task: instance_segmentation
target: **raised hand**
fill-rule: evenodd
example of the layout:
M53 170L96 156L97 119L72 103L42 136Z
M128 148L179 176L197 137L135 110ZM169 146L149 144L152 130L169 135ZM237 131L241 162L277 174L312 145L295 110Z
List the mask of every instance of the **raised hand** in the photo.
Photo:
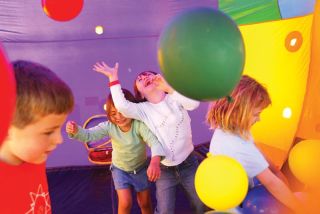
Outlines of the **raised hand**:
M109 66L104 62L97 62L97 63L93 65L93 70L99 73L101 73L108 77L110 81L113 81L118 80L118 71L119 63L116 63L113 68Z
M66 125L66 132L69 134L74 135L78 133L78 127L76 123L77 122L72 121L68 121Z

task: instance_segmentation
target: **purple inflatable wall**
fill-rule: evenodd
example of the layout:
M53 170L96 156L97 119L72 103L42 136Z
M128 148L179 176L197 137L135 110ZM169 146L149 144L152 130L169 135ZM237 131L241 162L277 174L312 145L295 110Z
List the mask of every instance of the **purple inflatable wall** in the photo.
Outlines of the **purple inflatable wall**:
M0 39L10 60L23 59L30 60L44 64L54 71L69 84L73 91L76 99L76 106L69 118L81 124L85 122L87 118L95 114L104 113L102 106L109 91L106 78L92 70L92 65L97 61L103 60L110 64L120 62L120 77L123 87L133 90L133 82L137 74L144 70L152 70L160 72L156 58L158 37L162 29L172 16L185 9L201 6L217 8L217 0L208 0L196 1L192 0L178 1L169 0L161 1L140 0L136 1L125 0L121 1L89 0L84 0L84 6L79 16L69 22L58 22L47 17L42 9L40 1L30 0L26 1L12 0L5 0L0 2ZM53 152L47 162L48 167L83 165L90 165L85 147L79 143L68 139L64 133L64 143ZM203 102L200 107L190 114L192 119L193 140L195 144L203 143L209 141L211 137L211 133L204 122L207 104ZM103 26L105 32L101 35L97 35L94 30L97 25Z

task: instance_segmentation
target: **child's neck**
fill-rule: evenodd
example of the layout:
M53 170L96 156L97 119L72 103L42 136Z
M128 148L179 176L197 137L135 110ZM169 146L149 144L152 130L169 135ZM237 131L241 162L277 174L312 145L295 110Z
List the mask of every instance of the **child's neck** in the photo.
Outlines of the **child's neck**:
M118 126L121 131L123 132L127 132L131 129L132 123L131 121L131 123L125 126Z
M148 102L150 102L154 104L156 104L160 102L165 98L166 94L165 92L158 90L156 91L154 91L145 96Z
M16 165L16 166L21 164L24 163L13 154L10 151L10 150L7 145L9 143L7 142L5 140L0 148L0 161L4 162L10 165Z

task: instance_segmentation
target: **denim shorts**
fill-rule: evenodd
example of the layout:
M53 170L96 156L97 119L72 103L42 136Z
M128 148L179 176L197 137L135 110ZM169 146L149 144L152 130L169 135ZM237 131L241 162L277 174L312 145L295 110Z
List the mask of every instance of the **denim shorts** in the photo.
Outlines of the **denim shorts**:
M129 172L127 172L123 170L118 168L112 164L111 163L110 170L111 170L114 183L115 187L116 190L121 189L128 189L132 187L133 187L136 192L140 192L145 190L149 188L150 186L150 181L148 180L147 173L147 164L145 164L140 168L135 171Z

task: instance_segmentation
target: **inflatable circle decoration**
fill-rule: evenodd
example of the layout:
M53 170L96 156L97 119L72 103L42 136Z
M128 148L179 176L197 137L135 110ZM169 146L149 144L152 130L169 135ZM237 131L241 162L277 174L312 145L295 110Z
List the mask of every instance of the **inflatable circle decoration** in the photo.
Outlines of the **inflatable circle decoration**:
M218 155L214 156L211 156L203 160L199 166L196 172L195 177L195 185L196 191L201 201L209 207L218 211L224 211L237 206L242 202L246 195L248 188L248 180L247 175L244 169L240 163L234 159L223 155Z
M290 169L297 179L303 183L309 186L316 187L320 187L320 140L305 140L296 144L290 151L288 160Z
M16 91L16 87L15 80L11 65L8 62L4 52L3 51L1 47L0 48L0 91L1 103L3 103L2 108L1 106L0 120L1 124L0 125L0 146L3 141L6 136L7 136L7 132L10 125L14 110L15 110Z
M57 21L68 21L74 18L81 12L83 5L83 0L42 0L42 5L43 9L47 16Z
M239 81L244 67L245 56L244 43L240 32L236 23L228 16L221 11L209 8L197 8L183 12L172 19L162 31L160 37L158 44L158 62L166 80L175 90L188 97L198 100L214 100L228 95L233 89Z
M265 187L261 185L259 185L249 190L248 194L243 202L242 209L243 213L247 214L266 213L274 214L279 213L291 213L289 209L282 204L275 198L271 195Z

